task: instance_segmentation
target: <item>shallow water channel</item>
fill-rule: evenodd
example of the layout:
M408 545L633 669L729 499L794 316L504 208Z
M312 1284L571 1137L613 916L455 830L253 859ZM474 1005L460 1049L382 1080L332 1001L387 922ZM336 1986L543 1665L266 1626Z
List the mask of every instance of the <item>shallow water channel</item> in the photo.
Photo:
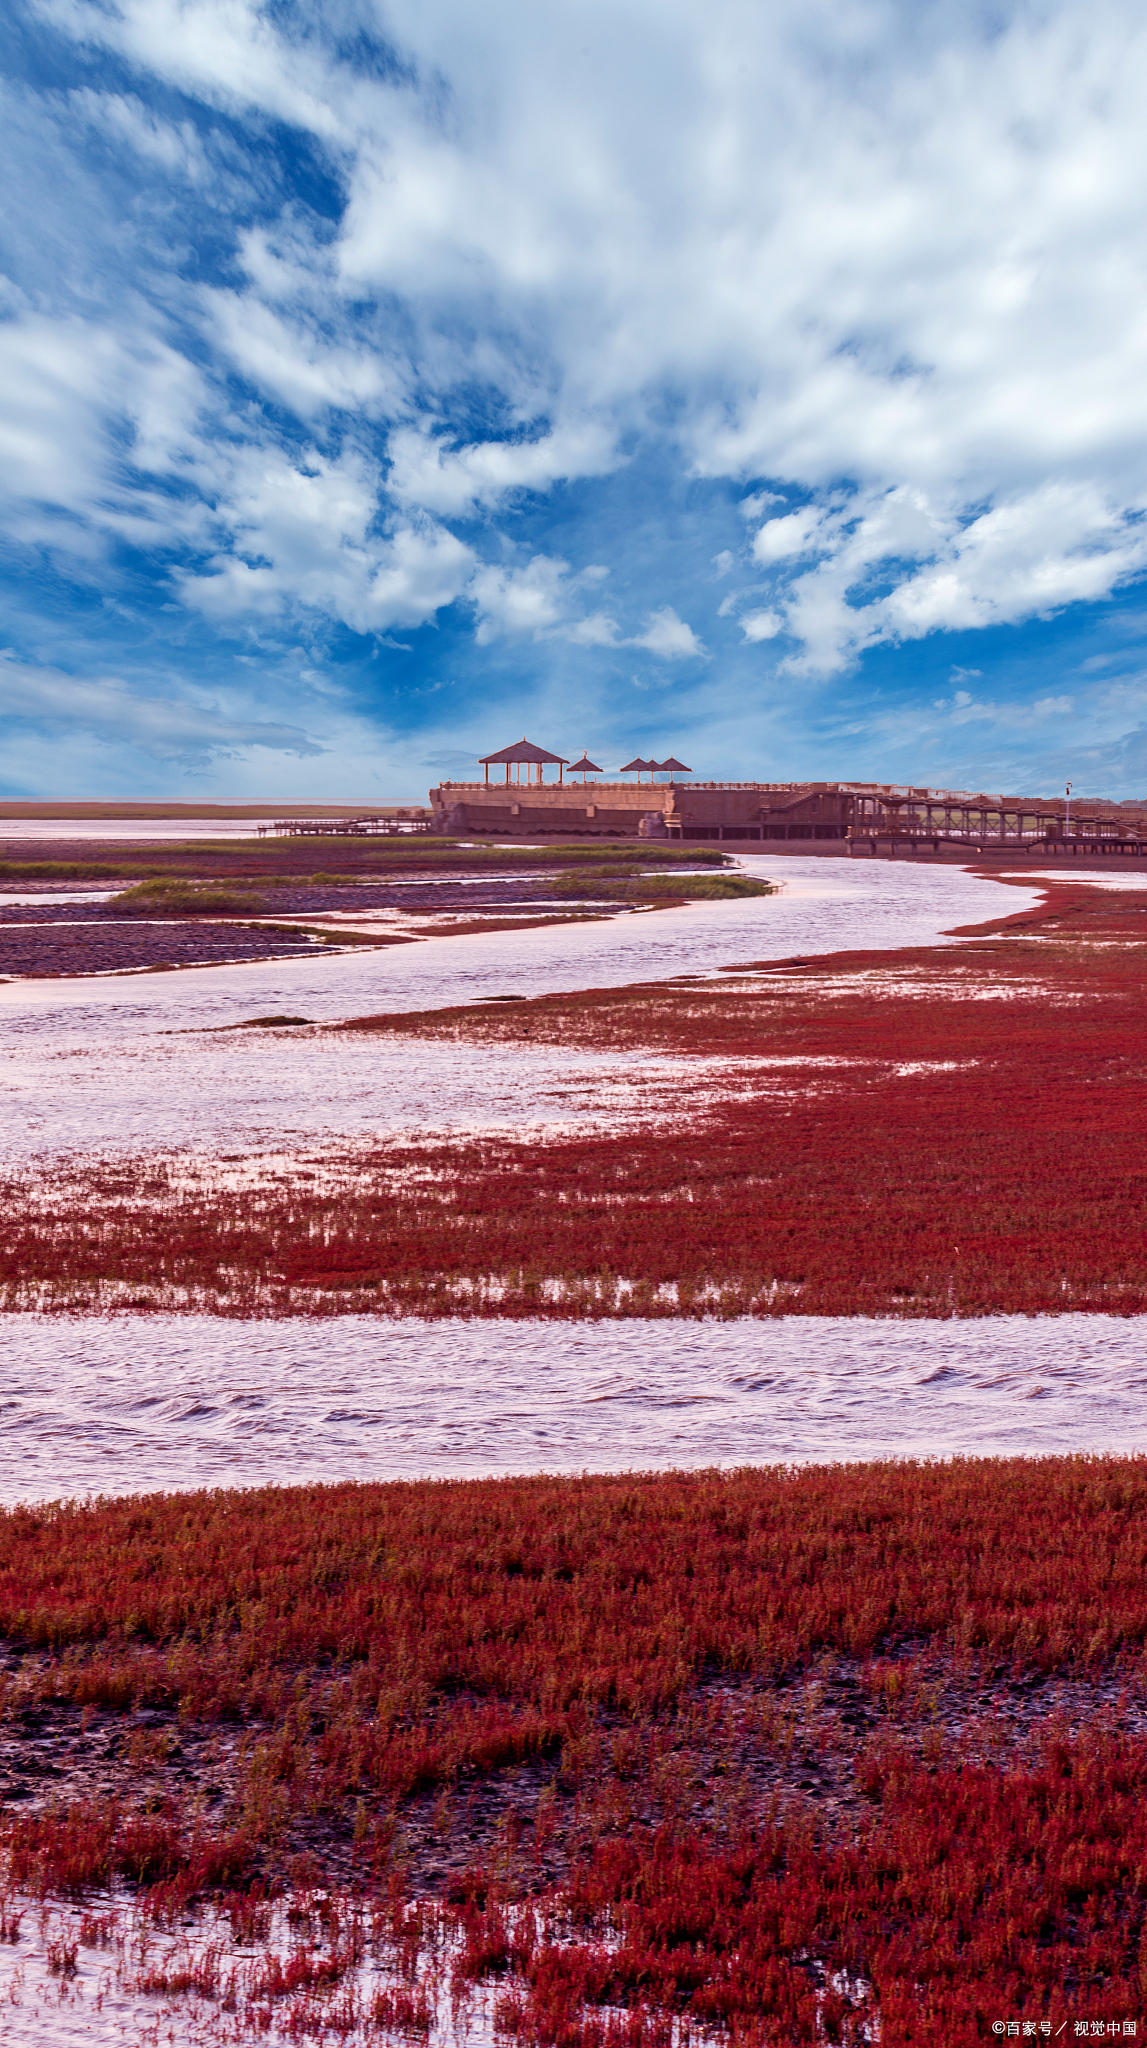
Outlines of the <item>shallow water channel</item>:
M217 1317L126 1313L104 1318L7 1317L0 1375L0 1502L203 1486L717 1466L900 1457L1147 1450L1147 1319L1082 1315L905 1321L797 1317L719 1321L631 1320L594 1323L395 1320L361 1316L244 1323Z

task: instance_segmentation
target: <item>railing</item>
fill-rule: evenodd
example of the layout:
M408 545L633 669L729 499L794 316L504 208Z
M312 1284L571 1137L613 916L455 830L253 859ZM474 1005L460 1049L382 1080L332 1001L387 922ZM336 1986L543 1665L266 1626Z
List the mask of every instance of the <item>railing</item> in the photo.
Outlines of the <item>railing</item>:
M646 783L608 782L596 780L561 782L508 782L491 779L489 783L483 781L467 782L443 781L436 786L443 791L460 791L477 790L493 794L521 793L554 795L569 792L578 794L583 790L600 791L604 790L648 793L650 789L692 788L757 787L761 785L705 784Z
M418 819L396 819L365 816L360 818L324 819L283 819L257 826L258 836L375 837L391 837L424 834L433 829L430 817Z
M945 842L954 844L989 843L996 846L1035 845L1050 847L1064 847L1109 845L1142 848L1147 844L1147 835L1125 828L1112 828L1108 822L1081 821L1065 836L1055 819L1052 829L1027 831L1001 830L994 827L946 827L928 826L917 820L884 820L856 823L849 827L847 838L861 841L878 839Z

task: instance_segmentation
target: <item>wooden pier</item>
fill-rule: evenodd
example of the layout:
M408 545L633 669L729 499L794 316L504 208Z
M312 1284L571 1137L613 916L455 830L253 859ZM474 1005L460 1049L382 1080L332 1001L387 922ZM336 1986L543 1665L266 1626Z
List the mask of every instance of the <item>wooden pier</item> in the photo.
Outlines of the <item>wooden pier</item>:
M358 816L338 818L284 818L257 826L258 835L282 837L391 838L426 834L434 830L433 821L429 814Z

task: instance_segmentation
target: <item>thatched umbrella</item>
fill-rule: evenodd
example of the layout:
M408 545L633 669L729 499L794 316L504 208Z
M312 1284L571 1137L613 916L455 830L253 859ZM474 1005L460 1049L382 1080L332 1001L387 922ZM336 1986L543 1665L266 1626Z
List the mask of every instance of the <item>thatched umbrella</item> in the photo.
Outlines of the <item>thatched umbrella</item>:
M577 773L581 773L583 778L583 785L589 772L597 774L604 772L600 766L589 760L587 755L583 752L582 758L570 764L571 776Z

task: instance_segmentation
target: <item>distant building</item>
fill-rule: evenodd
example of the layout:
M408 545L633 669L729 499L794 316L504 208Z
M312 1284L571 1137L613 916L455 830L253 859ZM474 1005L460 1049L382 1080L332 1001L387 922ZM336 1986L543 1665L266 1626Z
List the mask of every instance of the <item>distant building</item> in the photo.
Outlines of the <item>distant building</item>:
M692 772L670 755L663 761L636 758L627 766L637 782L585 779L595 766L585 754L575 763L525 740L482 759L483 782L443 782L429 792L433 829L472 837L602 839L652 838L678 841L789 844L811 850L844 854L888 850L1031 846L1033 850L1135 852L1147 845L1147 807L1096 803L1074 805L1068 818L1064 801L858 782L681 782L677 777ZM547 765L559 768L556 782L542 780ZM582 777L580 785L563 781L566 768ZM505 767L504 780L490 780L490 768ZM655 773L668 773L668 781L656 782Z

